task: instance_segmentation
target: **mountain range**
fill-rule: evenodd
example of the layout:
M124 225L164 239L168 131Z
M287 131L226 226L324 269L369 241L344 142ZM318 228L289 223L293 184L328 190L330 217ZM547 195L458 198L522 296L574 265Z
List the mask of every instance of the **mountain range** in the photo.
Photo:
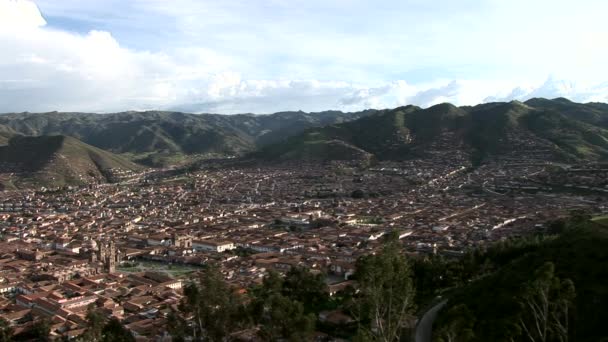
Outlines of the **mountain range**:
M24 174L43 174L45 169L56 175L38 182L44 184L55 178L57 184L85 183L86 177L57 176L70 168L59 164L58 154L68 158L67 165L88 165L75 171L79 175L91 174L94 180L106 178L104 170L113 168L132 171L140 168L136 163L152 166L164 166L181 159L174 157L235 156L253 158L264 161L307 160L386 160L424 158L432 155L463 156L475 165L499 157L516 158L525 154L541 161L556 160L563 161L608 160L608 103L575 103L563 98L552 99L534 98L524 102L498 102L459 107L445 103L426 108L407 106L384 110L371 110L349 113L330 111L316 113L284 112L267 115L241 114L233 115L193 114L155 111L106 114L76 113L11 113L0 116L0 158L6 170L23 170ZM16 183L27 183L22 176Z
M259 146L277 142L288 136L297 134L309 128L335 124L373 114L374 110L352 113L332 111L316 113L292 112L283 112L267 115L240 114L235 115L191 114L186 113L153 111L145 112L126 112L110 114L70 113L53 112L47 113L15 113L0 115L0 124L7 133L13 132L30 136L53 135L67 135L78 139L88 144L116 153L131 153L139 156L148 154L182 154L186 155L201 154L238 155L253 151Z
M585 160L604 160L608 158L608 105L599 103L579 104L563 99L548 100L537 98L522 103L517 101L490 103L473 106L458 107L445 103L424 109L414 106L399 107L349 122L311 129L287 139L284 143L266 146L256 155L262 158L280 160L299 158L314 159L346 159L374 157L381 160L392 159L406 159L423 157L432 152L453 152L464 153L475 164L491 158L521 153L533 153L542 159L555 159L564 161Z

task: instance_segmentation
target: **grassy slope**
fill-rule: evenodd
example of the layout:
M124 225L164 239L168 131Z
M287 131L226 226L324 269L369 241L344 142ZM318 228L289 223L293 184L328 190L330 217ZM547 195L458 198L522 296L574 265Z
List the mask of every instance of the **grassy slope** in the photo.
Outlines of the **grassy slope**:
M25 135L37 136L42 135L66 135L75 137L88 144L117 153L139 154L143 158L149 157L158 161L171 160L162 156L158 158L149 154L156 153L165 155L169 153L184 154L238 155L252 151L258 146L282 140L286 137L297 134L309 128L344 122L377 112L370 110L353 113L345 113L334 111L317 113L285 112L268 115L218 115L204 114L198 115L175 112L127 112L111 114L61 113L56 112L35 114L27 113L0 115L0 125L5 125L11 129Z
M259 155L269 159L295 159L305 155L309 159L353 159L368 158L372 154L379 156L394 155L403 149L405 140L410 131L404 125L404 112L411 110L407 107L404 109L400 108L390 111L382 112L350 122L310 130L302 134L288 139L284 142L267 146L260 151Z
M203 156L240 155L262 148L260 155L268 159L302 158L315 159L336 159L359 158L371 154L380 159L395 159L410 158L422 155L438 140L453 139L442 143L442 147L466 146L475 161L510 152L512 147L529 139L540 141L536 146L552 146L556 154L566 159L608 159L608 105L596 103L580 104L561 99L532 99L523 104L518 102L485 104L472 107L458 107L448 104L441 104L426 109L410 106L390 110L347 113L327 111L319 113L285 112L268 115L197 115L173 112L128 112L104 115L76 113L11 114L0 116L0 127L27 135L45 135L62 134L76 137L88 144L117 153L128 153L151 164L180 162L189 158L170 158L172 154ZM511 141L514 132L524 136L523 140ZM0 145L5 140L0 128Z
M283 159L291 156L298 157L303 154L318 153L313 159L324 159L331 158L332 153L326 152L322 147L330 142L340 141L345 145L352 146L367 152L381 159L398 159L414 157L425 151L436 141L443 138L452 139L449 146L467 146L474 151L472 157L474 162L482 161L486 158L511 152L519 144L536 141L532 146L541 146L554 150L555 154L567 159L608 160L608 131L598 123L608 119L608 107L576 104L593 112L593 116L580 114L580 109L576 113L571 112L571 103L566 103L561 110L562 100L548 101L555 109L537 108L516 101L508 103L492 103L469 107L458 107L448 104L441 104L426 109L410 106L382 112L350 122L310 130L304 133L263 149L260 154L269 159ZM545 101L538 102L533 101L529 104L545 104ZM317 146L313 151L310 147L311 143ZM516 135L518 140L512 140Z
M44 186L57 186L77 184L85 184L92 181L103 181L107 180L106 176L109 169L135 170L141 170L142 167L114 154L83 143L75 138L59 136L25 137L20 136L10 140L9 145L0 147L0 160L3 164L10 167L9 171L20 171L9 177L7 185L19 187Z
M556 111L561 113L572 119L580 121L605 128L608 128L608 118L605 113L608 112L608 105L601 103L590 103L584 104L572 102L563 98L559 98L551 100L540 98L536 98L526 101L527 105L538 108L542 108L546 110Z
M551 110L546 111L541 111L532 113L523 118L525 125L539 137L546 139L554 143L566 152L575 156L583 158L604 159L608 158L608 130L585 122L573 119L564 114Z
M5 145L7 145L11 137L15 135L15 132L10 128L6 126L2 125L0 125L0 146Z

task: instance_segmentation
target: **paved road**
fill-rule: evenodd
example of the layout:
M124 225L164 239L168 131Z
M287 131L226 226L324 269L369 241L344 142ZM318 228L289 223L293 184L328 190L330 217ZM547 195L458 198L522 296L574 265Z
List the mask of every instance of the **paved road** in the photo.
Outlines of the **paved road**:
M416 327L415 338L415 342L431 342L432 336L432 329L433 323L437 317L438 313L446 304L448 300L443 300L437 304L430 309L426 312L424 314L418 323Z

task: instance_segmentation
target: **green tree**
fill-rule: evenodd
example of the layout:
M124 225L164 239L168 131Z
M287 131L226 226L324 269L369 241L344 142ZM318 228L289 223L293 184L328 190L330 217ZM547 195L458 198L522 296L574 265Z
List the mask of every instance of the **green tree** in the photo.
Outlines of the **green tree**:
M457 285L463 272L463 268L459 262L448 262L440 255L432 254L428 256L414 259L411 267L416 290L416 304L424 304L437 295L440 290Z
M226 341L231 333L237 330L242 324L242 314L243 308L240 297L236 295L224 280L222 275L215 266L208 266L201 274L197 282L188 284L184 289L184 298L180 306L182 313L192 317L192 327L191 331L193 340L208 341Z
M136 340L135 338L129 330L125 328L117 318L112 317L102 329L102 336L101 341L106 342L135 342Z
M525 338L532 342L558 341L563 342L568 342L569 331L570 311L576 294L574 285L572 281L568 279L561 281L555 274L555 267L553 263L547 262L537 269L532 280L525 286L525 290L520 302L522 307L522 315L519 321L519 325L524 333Z
M0 318L0 342L6 342L13 341L13 336L14 330L13 328L7 320L3 318Z
M36 341L40 341L42 342L51 340L50 336L51 330L51 325L50 321L46 319L42 319L34 323L31 329L30 334Z
M270 295L264 302L262 313L259 317L259 323L261 324L260 335L263 339L268 341L287 340L293 342L300 342L309 341L315 329L316 318L314 314L306 314L302 303L293 300L280 294L274 294Z
M307 341L314 331L316 320L315 314L307 312L304 304L295 298L301 299L307 302L312 307L317 300L306 297L324 294L323 287L318 282L320 278L303 269L292 269L286 278L282 278L277 272L271 271L263 280L262 285L252 291L252 299L249 305L249 309L253 322L260 326L260 337L266 340L272 340L283 339L291 341ZM300 280L303 286L299 287Z
M574 300L576 296L576 291L573 280L568 279L561 281L557 280L554 284L554 292L555 298L552 307L551 317L552 327L552 335L556 337L561 342L567 342L569 339L570 329L569 327L571 318L571 310L574 304Z
M450 308L445 314L445 318L448 323L444 325L434 333L436 342L464 342L471 341L475 337L474 330L474 324L475 320L473 315L466 305L460 304Z
M100 341L102 336L102 330L106 321L106 316L102 313L92 304L87 309L86 320L87 318L87 327L82 337L82 340L95 342L96 341Z
M263 278L261 286L254 287L251 291L251 300L248 306L248 312L254 323L259 324L267 302L271 296L282 294L283 283L283 279L280 274L272 270Z
M168 332L172 338L172 342L181 342L185 341L188 336L191 336L191 330L186 321L183 317L179 315L179 313L172 310L168 315L167 320L167 328Z
M292 267L287 273L282 286L282 293L289 298L301 302L304 306L305 313L318 312L328 307L329 303L329 295L327 289L327 285L322 274L313 274L308 269L301 267Z
M359 284L359 294L352 306L352 312L359 322L359 329L363 331L360 335L370 336L379 341L398 341L404 333L405 324L414 308L415 291L409 262L400 251L397 241L388 241L384 248L377 254L360 258L357 263L356 278Z

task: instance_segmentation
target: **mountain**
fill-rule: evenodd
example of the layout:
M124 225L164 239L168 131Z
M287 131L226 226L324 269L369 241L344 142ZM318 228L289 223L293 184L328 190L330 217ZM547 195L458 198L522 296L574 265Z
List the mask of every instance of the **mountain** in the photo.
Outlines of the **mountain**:
M379 112L375 115L369 116L353 121L341 124L332 125L310 130L300 135L289 138L282 142L262 147L261 152L255 154L264 157L276 157L280 159L300 159L303 155L307 159L351 159L359 157L364 158L380 153L384 154L391 153L394 146L404 146L401 142L408 139L409 133L405 128L403 120L404 113L418 107L407 107L383 112ZM324 146L330 147L330 151L324 150Z
M3 189L41 187L52 187L68 185L90 184L117 180L133 171L140 171L142 167L114 154L86 144L72 137L60 136L49 136L29 137L17 135L11 138L6 146L0 146L0 185Z
M309 128L344 122L373 114L374 110L352 113L332 111L316 113L292 112L283 112L267 115L240 114L236 115L191 114L175 112L126 112L110 114L68 113L53 112L49 113L17 113L0 115L0 124L15 132L30 136L55 135L65 135L72 136L88 144L117 153L146 154L205 154L240 155L254 150L259 146L279 141L286 137L299 133Z
M6 126L2 125L0 125L0 145L6 145L10 139L10 138L16 134L12 129Z
M526 155L534 159L576 160L581 159L603 160L608 157L608 105L600 103L576 103L562 98L552 99L532 98L524 103L516 101L487 103L474 106L457 107L446 103L424 109L416 106L408 106L387 110L372 110L350 113L330 111L316 113L284 112L267 115L241 114L234 115L194 114L155 111L106 114L68 113L17 113L0 115L0 145L16 134L31 136L62 135L72 136L90 145L116 153L126 154L135 161L154 166L169 164L203 156L235 156L252 155L267 160L405 159L432 156L452 159L456 162L467 158L475 164L497 157L519 157Z
M576 160L581 159L608 160L608 105L592 103L588 104L577 104L564 99L532 99L525 103L519 101L490 103L473 106L456 107L450 104L441 104L425 109L409 106L381 112L350 122L312 129L288 139L284 142L263 147L255 156L273 160L285 160L305 154L307 159L328 160L328 154L319 147L330 142L335 146L339 141L343 148L356 149L361 152L357 156L373 156L379 159L403 159L433 155L453 156L460 154L477 164L490 158L526 155L534 159ZM335 155L334 159L352 159L350 154ZM318 154L310 154L311 146L317 146Z

